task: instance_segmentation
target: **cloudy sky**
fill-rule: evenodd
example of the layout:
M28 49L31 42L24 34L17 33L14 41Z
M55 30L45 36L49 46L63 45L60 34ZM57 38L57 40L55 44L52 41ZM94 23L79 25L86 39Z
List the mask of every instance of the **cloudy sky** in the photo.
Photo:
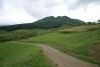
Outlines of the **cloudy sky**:
M0 25L6 25L10 24L10 25L14 24L29 23L34 22L45 17L50 16L56 16L54 17L61 16L67 16L71 18L79 19L84 21L87 22L92 21L90 22L97 21L99 18L100 20L100 0L0 0Z

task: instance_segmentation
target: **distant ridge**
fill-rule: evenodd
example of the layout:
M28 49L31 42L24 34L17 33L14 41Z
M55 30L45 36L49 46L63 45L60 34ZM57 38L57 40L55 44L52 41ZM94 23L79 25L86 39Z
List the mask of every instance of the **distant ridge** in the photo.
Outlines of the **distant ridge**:
M66 16L59 16L55 18L54 16L48 16L50 17L46 17L35 22L30 23L22 24L13 25L0 27L0 30L4 30L9 31L23 29L45 29L58 28L64 25L66 26L70 25L71 26L79 26L83 24L84 23L86 22L76 19L72 19Z

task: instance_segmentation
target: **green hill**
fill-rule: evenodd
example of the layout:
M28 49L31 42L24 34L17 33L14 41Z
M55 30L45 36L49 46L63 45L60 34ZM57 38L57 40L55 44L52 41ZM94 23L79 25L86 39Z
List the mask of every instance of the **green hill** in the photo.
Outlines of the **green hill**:
M69 26L67 25L74 26L79 26L83 24L85 22L77 19L72 19L66 16L59 16L55 18L56 17L50 16L50 17L46 17L42 19L32 23L22 24L15 25L7 26L0 27L0 30L4 30L9 31L23 29L48 29L55 28L59 28L64 25L65 26Z

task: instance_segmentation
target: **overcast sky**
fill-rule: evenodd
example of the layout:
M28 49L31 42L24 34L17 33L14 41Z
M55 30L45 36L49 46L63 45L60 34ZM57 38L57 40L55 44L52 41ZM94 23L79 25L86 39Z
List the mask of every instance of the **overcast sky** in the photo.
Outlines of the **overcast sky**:
M67 16L71 18L79 19L84 21L87 22L92 21L90 22L97 21L99 18L100 20L100 0L0 0L0 25L17 24L26 23L30 23L38 20L48 16L56 16L54 17L61 16Z

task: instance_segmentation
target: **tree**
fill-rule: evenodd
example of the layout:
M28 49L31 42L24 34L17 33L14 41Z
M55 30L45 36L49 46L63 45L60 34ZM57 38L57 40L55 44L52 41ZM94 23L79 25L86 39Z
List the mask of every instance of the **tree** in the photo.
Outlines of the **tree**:
M94 25L96 25L96 22L91 23Z
M0 36L0 42L2 42L2 43L6 41L6 40L7 39L2 36Z
M88 23L83 23L83 26L86 26L87 24Z
M99 18L97 22L100 23L100 22Z
M92 22L88 22L87 21L88 25L92 25Z

